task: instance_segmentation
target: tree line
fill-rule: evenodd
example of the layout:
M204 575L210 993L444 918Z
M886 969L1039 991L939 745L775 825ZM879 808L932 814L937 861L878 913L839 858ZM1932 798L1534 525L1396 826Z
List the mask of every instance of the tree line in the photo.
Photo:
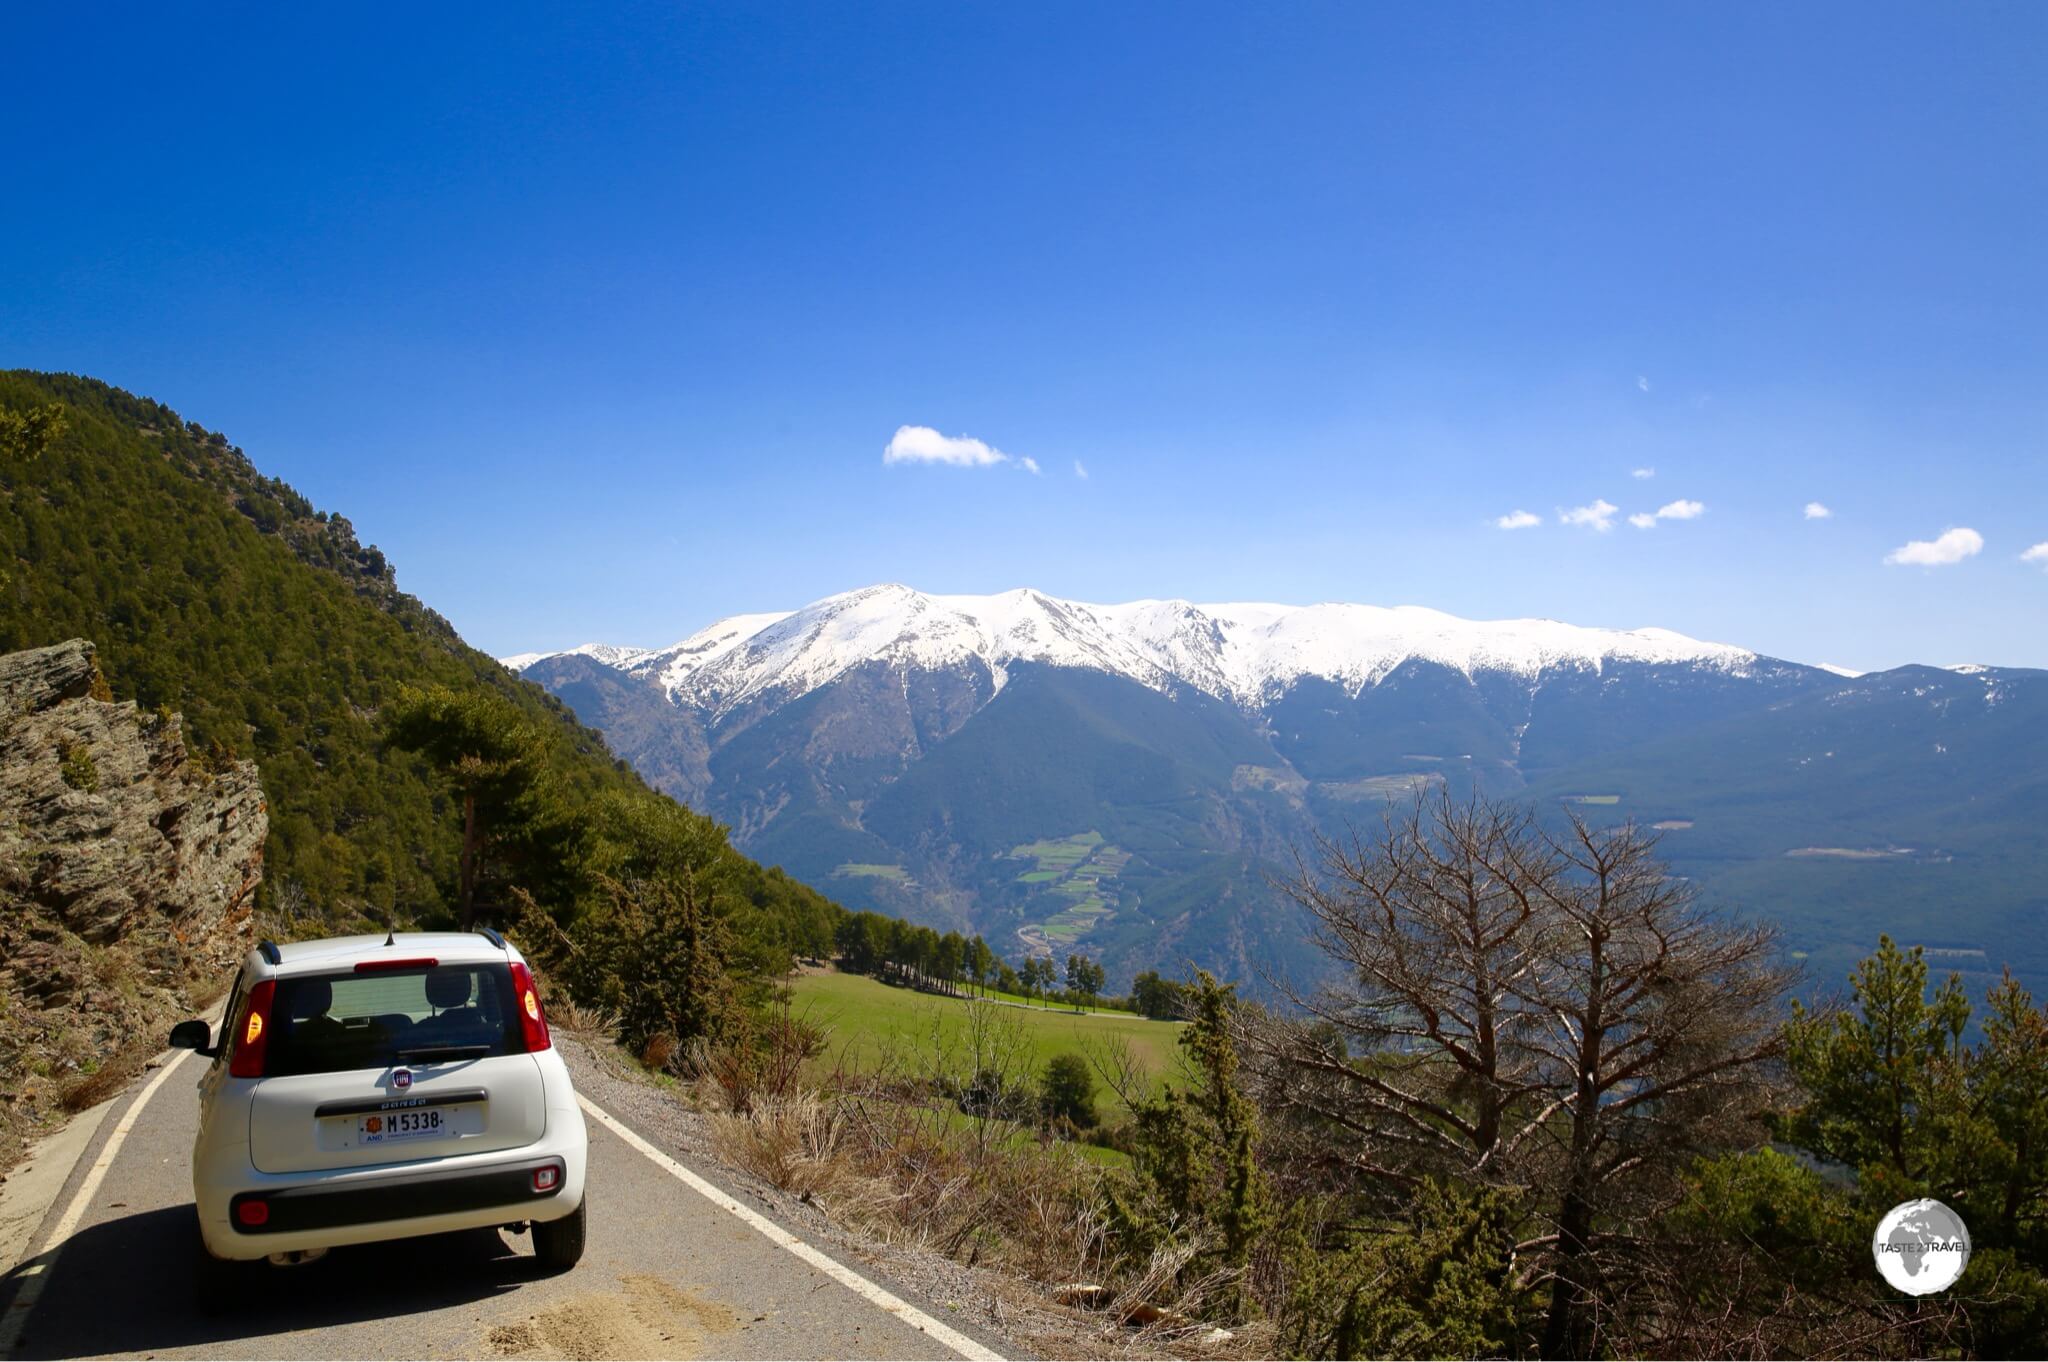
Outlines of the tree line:
M1063 966L1051 958L1028 954L1013 965L996 954L981 936L933 929L869 910L843 914L832 937L839 965L849 971L916 988L974 996L1001 993L1050 1004L1126 1011L1157 1019L1178 1019L1184 1008L1185 986L1149 970L1137 974L1131 995L1106 995L1107 974L1100 962L1082 953L1069 953Z

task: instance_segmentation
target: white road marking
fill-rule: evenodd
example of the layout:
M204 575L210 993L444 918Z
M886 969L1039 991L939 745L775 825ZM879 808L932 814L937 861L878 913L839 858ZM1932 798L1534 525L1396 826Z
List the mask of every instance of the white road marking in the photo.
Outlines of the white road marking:
M10 1356L61 1251L92 1202L125 1141L153 1094L192 1051L179 1050L142 1090L109 1137L97 1159L46 1241L49 1247L20 1271L20 1282L15 1299L0 1322L0 1357Z
M978 1362L1003 1362L1001 1355L928 1315L811 1246L695 1174L579 1093L578 1101L587 1114L668 1173L781 1248L893 1316L927 1334L963 1358Z

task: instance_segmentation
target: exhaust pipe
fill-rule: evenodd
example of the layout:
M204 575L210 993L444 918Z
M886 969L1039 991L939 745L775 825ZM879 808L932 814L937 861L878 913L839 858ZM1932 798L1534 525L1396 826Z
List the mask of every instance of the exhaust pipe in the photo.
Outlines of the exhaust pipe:
M294 1267L313 1263L327 1255L329 1249L318 1248L271 1253L266 1260L274 1266L283 1267Z

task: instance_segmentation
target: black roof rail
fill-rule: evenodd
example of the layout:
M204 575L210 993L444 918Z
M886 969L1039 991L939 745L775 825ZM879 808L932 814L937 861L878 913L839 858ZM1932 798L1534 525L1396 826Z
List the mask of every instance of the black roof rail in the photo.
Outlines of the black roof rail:
M497 930L487 927L478 929L478 934L482 936L496 948L503 950L507 948L507 944L503 936Z
M272 941L266 939L259 942L257 949L264 960L272 966L281 965L281 956L278 946Z

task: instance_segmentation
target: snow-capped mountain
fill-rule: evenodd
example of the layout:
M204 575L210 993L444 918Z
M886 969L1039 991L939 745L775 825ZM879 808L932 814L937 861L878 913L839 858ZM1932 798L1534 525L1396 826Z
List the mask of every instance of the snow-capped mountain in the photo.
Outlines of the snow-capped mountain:
M610 667L625 668L651 650L592 642L553 652L529 652L499 659L501 664L515 671L523 671L536 663L553 657L568 656L584 656Z
M1026 589L985 596L934 595L888 584L833 596L793 611L731 616L665 649L595 645L506 659L597 727L647 780L728 824L740 848L848 902L982 932L1008 949L1099 952L1114 971L1202 963L1239 979L1303 951L1303 928L1276 884L1315 838L1373 824L1386 804L1447 787L1659 827L1678 873L1787 921L1799 946L1834 971L1867 951L1870 931L1943 931L1957 951L1982 945L1969 923L2025 918L2039 877L2013 872L2010 848L2033 844L2044 816L2048 674L2001 669L1911 667L1856 678L1658 629L1602 630L1543 620L1472 621L1413 606L1069 602Z
M786 704L870 662L927 672L978 665L999 692L1015 663L1104 671L1163 693L1184 686L1252 710L1265 706L1305 677L1332 681L1354 696L1411 660L1437 664L1470 677L1485 671L1532 679L1553 668L1599 670L1614 661L1703 667L1740 677L1759 661L1751 651L1658 629L1605 630L1542 620L1472 621L1416 606L1216 604L1147 600L1109 606L1062 600L1026 588L986 596L934 595L891 584L834 595L792 612L731 616L667 648L650 650L589 645L566 651L655 681L671 699L718 716L761 696ZM521 671L561 653L526 653L503 661Z

